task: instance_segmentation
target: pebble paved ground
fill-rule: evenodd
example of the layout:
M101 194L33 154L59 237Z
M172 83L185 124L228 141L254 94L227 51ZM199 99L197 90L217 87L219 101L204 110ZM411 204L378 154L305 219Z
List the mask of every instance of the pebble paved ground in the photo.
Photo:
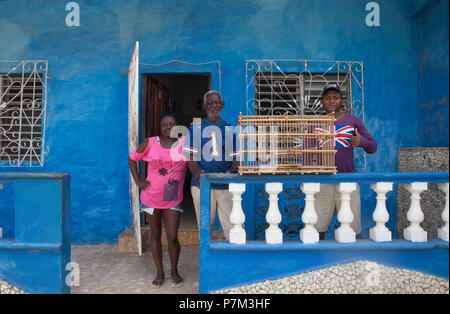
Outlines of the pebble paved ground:
M4 281L0 280L0 294L24 294L24 291L20 290L15 287Z
M267 281L239 287L231 289L218 290L214 293L229 294L244 294L253 293L258 294L262 293L266 294L449 294L449 281L441 278L417 272L382 265L367 261L359 261L352 263L339 265L320 270L276 280Z
M70 289L72 294L176 294L180 293L193 294L198 293L198 286L199 270L198 266L199 254L199 246L183 246L180 253L179 270L180 274L184 279L184 283L182 287L175 288L170 286L170 261L167 249L167 246L163 246L163 262L165 270L166 280L161 288L151 288L151 282L156 275L156 271L153 261L152 255L150 251L143 252L142 256L132 253L119 253L117 245L103 245L94 245L72 246L72 262L78 263L80 267L80 286L74 286Z

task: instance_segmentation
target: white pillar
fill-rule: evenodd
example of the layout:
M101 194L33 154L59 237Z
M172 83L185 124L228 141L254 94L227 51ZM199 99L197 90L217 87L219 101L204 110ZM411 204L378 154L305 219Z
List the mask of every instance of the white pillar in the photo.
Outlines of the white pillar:
M268 228L265 232L266 243L271 244L281 244L283 241L283 235L281 230L278 226L282 219L278 206L278 194L282 191L283 183L268 183L264 186L266 191L269 195L269 208L266 217L267 222L270 224Z
M341 225L335 232L335 238L337 242L343 243L356 242L356 234L350 225L353 221L354 217L350 205L350 194L356 190L356 183L340 183L338 189L340 193L341 202L341 206L339 210L337 218Z
M388 192L393 190L393 182L376 182L378 183L371 184L371 188L377 193L377 202L376 207L373 214L373 218L376 223L376 226L370 229L370 239L371 239L377 242L381 242L392 241L392 234L385 225L389 220L389 215L386 206L386 195Z
M424 215L421 209L420 202L420 193L427 189L427 182L414 182L406 185L406 189L411 193L411 202L410 207L407 213L407 218L410 223L410 226L404 229L403 234L404 238L413 242L427 242L427 232L419 225L424 219Z
M320 191L320 183L305 183L301 185L301 189L306 196L305 199L305 206L304 211L302 215L302 220L305 226L300 232L300 240L304 243L315 243L319 242L319 234L314 225L317 223L318 217L315 210L314 203L315 198L314 197L315 194Z
M449 242L449 183L440 183L442 184L438 184L439 189L441 189L446 195L446 199L444 209L441 216L443 221L444 221L444 226L438 229L438 237L443 240Z
M244 213L242 209L242 200L241 196L245 191L245 184L229 183L229 190L232 195L232 199L233 203L232 210L230 216L230 221L233 226L229 234L229 239L230 243L241 244L246 244L246 233L243 225L245 221L245 217Z

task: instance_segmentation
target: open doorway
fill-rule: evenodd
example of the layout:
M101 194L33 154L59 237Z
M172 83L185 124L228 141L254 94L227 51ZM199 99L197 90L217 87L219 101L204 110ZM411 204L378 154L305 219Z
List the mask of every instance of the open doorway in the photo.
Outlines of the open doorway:
M210 73L192 74L182 73L184 74L142 74L142 93L141 138L144 139L159 134L159 120L162 113L166 111L170 111L177 114L179 125L189 127L195 117L203 117L202 104L203 100L203 96L211 87L211 77ZM190 190L191 175L188 170L184 187L183 200L182 206L184 210L180 224L180 230L185 229L197 229L197 224L195 216L195 211ZM146 168L142 168L143 177L146 177ZM144 215L143 220L144 225L148 224Z

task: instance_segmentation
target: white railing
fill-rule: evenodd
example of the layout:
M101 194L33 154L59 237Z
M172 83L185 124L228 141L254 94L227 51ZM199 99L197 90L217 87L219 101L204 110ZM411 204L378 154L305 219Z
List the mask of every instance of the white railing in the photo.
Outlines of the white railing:
M410 224L403 232L404 238L412 242L427 242L427 233L420 225L424 219L424 215L420 203L421 198L420 194L428 188L427 182L413 182L405 185L411 194L411 204L407 214L407 218ZM370 185L377 195L377 203L372 216L376 226L370 229L370 239L377 242L392 242L392 232L385 226L389 219L389 215L386 205L386 194L393 190L393 182L377 182ZM356 190L356 182L344 182L339 184L341 204L337 218L341 225L335 232L335 238L338 243L347 243L356 242L356 235L350 225L354 218L350 206L350 193ZM278 205L278 195L283 189L283 183L265 183L265 189L269 196L269 208L265 219L269 225L265 232L265 239L267 244L281 244L283 240L282 232L278 225L281 221L281 215ZM320 191L320 183L302 183L301 188L305 196L305 208L302 218L305 226L300 232L300 240L304 243L318 243L320 238L314 225L317 221L317 216L314 204L314 194ZM246 243L245 231L242 227L245 221L245 217L242 207L242 195L245 191L246 183L230 183L229 190L233 195L233 206L230 218L233 227L230 233L230 243L242 244ZM446 194L446 201L441 215L444 225L438 229L438 237L449 243L449 183L438 183L438 187Z

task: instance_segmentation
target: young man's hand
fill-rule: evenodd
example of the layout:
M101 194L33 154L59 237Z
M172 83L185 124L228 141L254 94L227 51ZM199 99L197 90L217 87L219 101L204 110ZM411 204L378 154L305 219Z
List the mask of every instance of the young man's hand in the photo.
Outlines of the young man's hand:
M355 136L354 134L351 138L351 143L353 147L359 147L360 145L361 136L356 128L355 129Z

